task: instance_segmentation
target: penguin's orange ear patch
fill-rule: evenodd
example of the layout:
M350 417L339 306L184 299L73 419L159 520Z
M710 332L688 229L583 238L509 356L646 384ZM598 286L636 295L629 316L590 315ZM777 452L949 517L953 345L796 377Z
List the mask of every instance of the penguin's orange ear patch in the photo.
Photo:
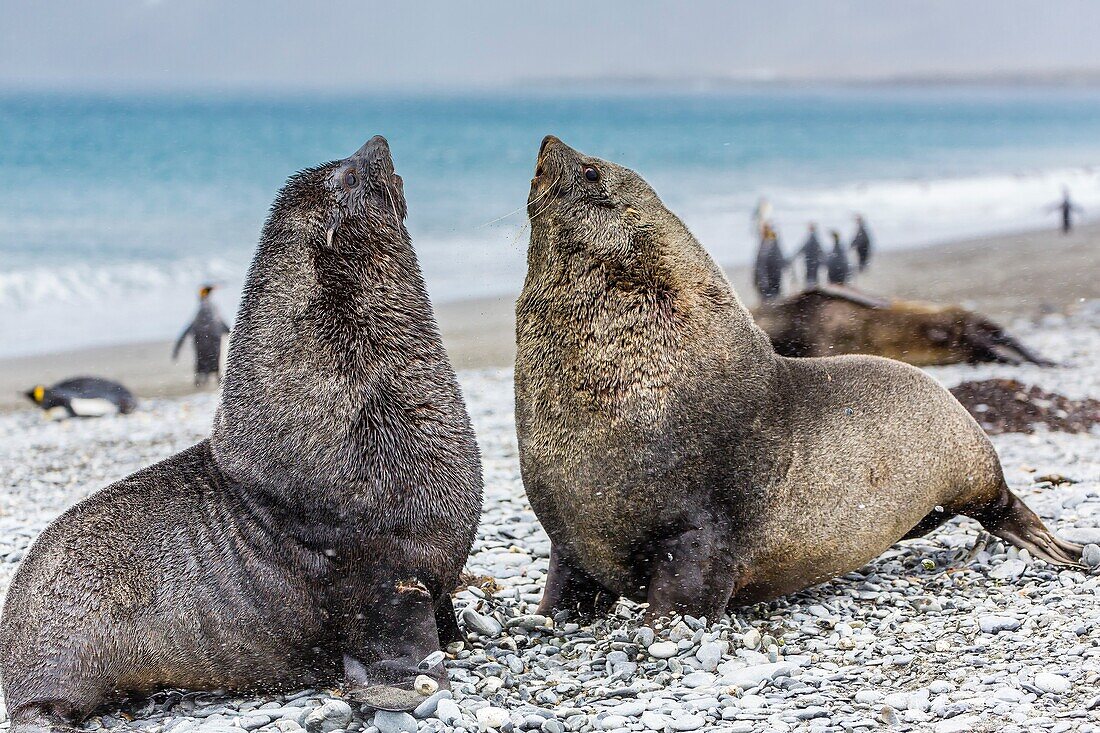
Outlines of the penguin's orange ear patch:
M43 401L44 397L45 388L41 385L37 385L33 388L32 395L33 398L36 403L40 403Z

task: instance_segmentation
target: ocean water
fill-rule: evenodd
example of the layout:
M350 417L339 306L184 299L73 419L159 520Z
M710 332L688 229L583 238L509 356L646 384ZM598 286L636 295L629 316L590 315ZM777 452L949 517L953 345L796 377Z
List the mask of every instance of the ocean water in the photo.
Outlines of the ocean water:
M301 168L348 155L375 133L388 136L409 202L409 225L434 301L517 292L522 283L526 242L524 204L540 139L551 132L582 151L628 165L643 174L718 260L729 265L750 260L754 247L748 219L758 197L768 196L787 250L797 247L809 219L851 235L853 213L863 212L881 249L1056 223L1047 209L1066 184L1088 215L1100 211L1100 90L942 88L758 88L717 93L564 92L327 96L227 96L0 94L0 357L127 341L172 338L193 312L196 286L205 279L222 283L217 300L230 315L268 206L287 176Z

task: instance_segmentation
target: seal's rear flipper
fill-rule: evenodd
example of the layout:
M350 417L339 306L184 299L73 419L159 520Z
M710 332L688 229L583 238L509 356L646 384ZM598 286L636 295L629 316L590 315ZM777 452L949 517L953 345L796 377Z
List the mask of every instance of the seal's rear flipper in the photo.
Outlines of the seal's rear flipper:
M1008 489L1004 488L994 506L972 515L992 534L1030 552L1035 556L1055 565L1079 567L1083 548L1079 545L1058 538L1043 524L1042 520Z
M1025 363L1032 363L1042 367L1053 367L1057 364L1042 357L1029 349L1021 342L1010 335L1000 326L975 314L969 314L961 335L964 343L971 349L971 362L990 362L1017 365Z

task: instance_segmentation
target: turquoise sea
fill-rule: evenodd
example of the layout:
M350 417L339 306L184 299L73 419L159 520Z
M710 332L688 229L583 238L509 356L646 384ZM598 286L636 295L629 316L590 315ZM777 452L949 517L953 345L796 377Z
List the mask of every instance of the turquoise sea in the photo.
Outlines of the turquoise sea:
M787 249L797 246L808 219L850 233L852 213L863 212L882 248L920 245L959 236L1054 223L1045 209L1067 184L1088 214L1100 211L1100 90L1013 88L785 88L676 93L631 91L317 96L0 94L0 355L41 352L69 346L172 337L193 308L194 288L203 278L220 281L222 309L230 311L269 204L286 177L301 168L347 155L375 133L388 136L409 200L409 226L435 301L518 291L522 281L526 240L523 207L539 141L547 132L590 154L615 160L641 172L721 262L747 262L753 249L748 218L758 198L768 196Z

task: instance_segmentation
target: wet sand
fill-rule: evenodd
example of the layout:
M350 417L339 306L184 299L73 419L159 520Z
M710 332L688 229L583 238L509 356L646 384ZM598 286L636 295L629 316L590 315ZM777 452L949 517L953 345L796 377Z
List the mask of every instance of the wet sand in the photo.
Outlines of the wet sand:
M918 248L876 253L868 272L857 277L854 286L874 294L940 302L958 302L1008 324L1017 317L1031 318L1049 310L1062 311L1083 299L1100 298L1100 223L1081 227L1069 236L1050 230L1000 235ZM186 348L177 363L170 360L171 342L166 340L6 359L0 359L0 410L31 406L21 394L36 383L48 384L69 376L94 375L116 379L126 384L140 397L176 396L193 392L191 380L192 353ZM442 303L437 306L437 315L446 345L457 370L510 366L514 356L513 296ZM751 307L757 303L746 266L728 271L739 296ZM787 252L797 248L798 241L786 241Z

